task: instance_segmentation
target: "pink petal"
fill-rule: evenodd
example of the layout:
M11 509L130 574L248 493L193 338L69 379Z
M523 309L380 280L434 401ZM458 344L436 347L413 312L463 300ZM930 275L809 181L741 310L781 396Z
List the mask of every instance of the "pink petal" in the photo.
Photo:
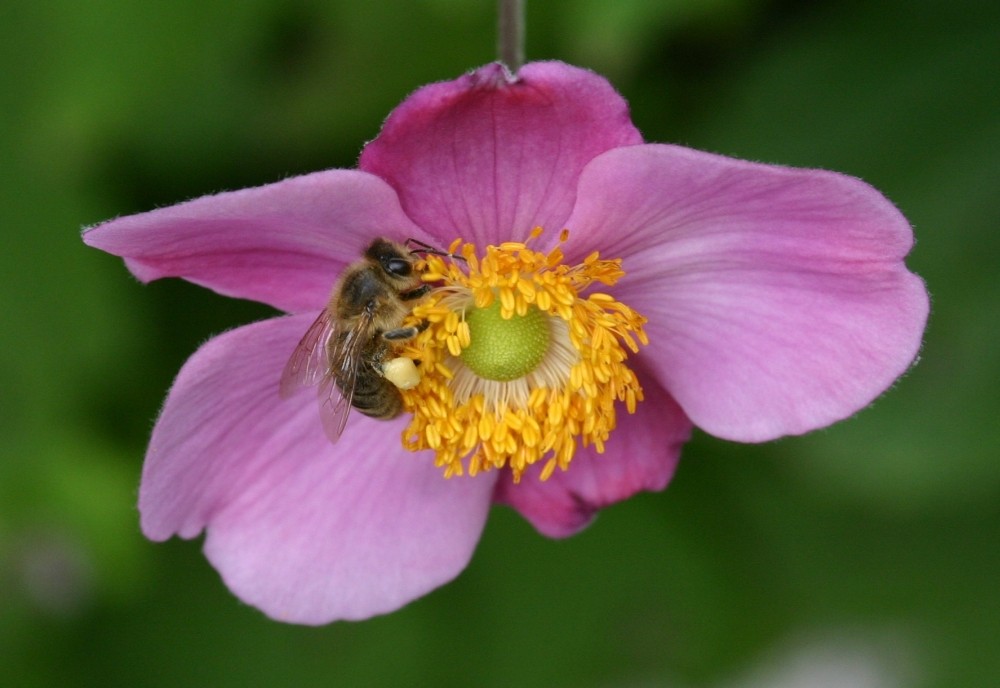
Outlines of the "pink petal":
M390 611L452 579L466 566L480 535L488 512L493 479L445 480L430 455L404 452L399 441L405 419L381 423L354 412L340 441L332 446L321 429L316 394L309 389L290 399L279 399L278 382L283 364L312 319L308 314L260 322L215 337L193 355L179 374L152 436L143 475L139 503L144 533L158 541L176 533L189 538L207 527L206 554L236 596L279 620L317 625L336 619L358 619Z
M497 483L494 500L514 507L543 534L555 538L573 535L591 522L599 509L623 500L640 491L658 491L664 489L672 476L679 460L681 448L690 436L691 424L679 407L655 381L638 371L646 399L639 404L635 414L629 415L623 407L619 407L617 428L612 432L604 454L597 454L592 447L579 449L567 471L556 470L545 483L538 479L543 461L527 472L517 484L505 473Z
M650 319L646 328L652 342L643 353L646 362L695 424L718 436L740 441L761 441L816 429L848 416L868 404L910 366L918 351L928 311L928 297L922 281L906 269L903 260L914 240L906 219L879 192L858 179L825 171L799 170L745 162L673 146L647 145L611 151L593 162L581 176L579 200L569 224L577 254L598 248L610 256L623 256L627 276L615 294Z
M229 296L258 300L286 311L318 310L327 302L334 281L346 262L355 260L374 236L383 235L401 240L410 237L427 241L427 237L402 213L396 193L381 179L358 171L332 170L292 178L266 186L202 197L192 201L106 222L84 232L85 243L124 258L134 274L144 282L164 277L181 277Z
M391 114L378 137L366 146L358 167L384 178L399 192L404 211L443 245L458 237L483 245L524 238L537 224L548 228L552 237L561 229L574 204L577 180L583 166L597 154L617 146L642 142L640 135L630 122L627 105L606 80L594 73L557 62L528 63L512 78L500 64L490 64L456 80L425 86L414 93Z

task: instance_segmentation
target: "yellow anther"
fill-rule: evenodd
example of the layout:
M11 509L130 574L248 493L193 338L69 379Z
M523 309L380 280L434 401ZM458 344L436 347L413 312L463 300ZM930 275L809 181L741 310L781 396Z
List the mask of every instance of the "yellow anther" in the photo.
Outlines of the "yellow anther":
M561 246L569 237L567 230L561 231L559 244L546 253L535 252L528 244L542 233L534 227L526 243L513 241L486 248L485 254L478 254L473 246L456 239L449 247L449 253L463 256L464 262L428 255L426 272L437 286L414 310L410 324L426 326L399 353L420 362L420 383L413 389L402 391L405 409L414 415L403 437L404 446L412 450L434 450L436 463L448 477L506 468L516 482L531 465L542 461L541 479L548 479L556 469L567 470L578 446L589 446L602 453L616 422L616 405L620 400L630 414L643 397L636 377L627 366L628 353L649 340L641 328L646 320L606 292L582 293L595 282L611 286L624 275L620 260L603 260L593 251L580 265L565 265ZM482 379L463 363L462 351L472 345L473 333L465 317L473 309L486 308L498 300L502 319L524 316L533 308L548 317L550 340L542 361L523 377L505 381Z

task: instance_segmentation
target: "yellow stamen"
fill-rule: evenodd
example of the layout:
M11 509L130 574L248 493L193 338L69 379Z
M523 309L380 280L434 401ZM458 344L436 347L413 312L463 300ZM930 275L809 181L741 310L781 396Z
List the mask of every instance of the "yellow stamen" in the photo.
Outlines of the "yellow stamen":
M581 293L596 282L611 286L624 275L620 260L602 260L595 251L579 265L566 266L560 245L568 239L568 231L562 230L559 244L545 255L515 241L487 247L484 255L477 255L474 245L455 240L448 251L464 258L464 263L433 254L426 257L425 281L439 283L414 310L407 323L427 326L397 353L420 362L421 378L418 386L401 392L405 409L414 415L403 437L404 446L413 451L432 449L446 477L508 467L517 482L525 470L542 460L541 480L549 478L556 468L567 470L577 448L591 446L601 454L616 423L616 401L632 414L643 395L635 374L625 365L629 354L648 341L642 327L646 319L605 292ZM473 337L504 336L504 322L539 312L548 320L549 342L540 363L516 379L482 377L463 363L462 352L471 346ZM470 330L467 316L475 309L492 308L499 308L499 330ZM529 236L529 242L541 235L538 227Z

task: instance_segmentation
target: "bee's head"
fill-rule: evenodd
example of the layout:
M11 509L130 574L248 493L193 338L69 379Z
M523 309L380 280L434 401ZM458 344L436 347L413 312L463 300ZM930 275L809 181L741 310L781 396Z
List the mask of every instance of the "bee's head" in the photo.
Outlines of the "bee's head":
M378 264L387 275L394 278L408 278L413 272L413 260L409 251L399 244L383 238L378 238L365 250L365 257Z

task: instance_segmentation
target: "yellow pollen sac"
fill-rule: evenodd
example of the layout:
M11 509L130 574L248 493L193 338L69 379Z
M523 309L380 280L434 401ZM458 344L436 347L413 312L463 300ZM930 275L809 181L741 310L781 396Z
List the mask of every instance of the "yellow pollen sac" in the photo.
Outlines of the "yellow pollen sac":
M564 229L555 248L546 253L535 251L525 242L505 242L478 254L474 245L455 240L448 250L460 259L428 254L423 280L436 284L405 322L424 328L396 353L419 362L419 383L401 391L404 408L413 416L403 435L403 446L413 451L432 450L445 476L475 475L481 472L509 468L516 483L528 468L541 461L540 479L545 480L557 469L567 470L578 447L592 447L601 454L616 424L617 401L630 414L644 395L636 377L627 364L629 354L648 341L643 329L646 319L602 290L584 294L595 282L612 287L624 274L620 260L601 259L595 251L579 265L565 265L561 246L569 237ZM527 242L537 239L542 230L536 227ZM488 358L498 351L501 359Z

